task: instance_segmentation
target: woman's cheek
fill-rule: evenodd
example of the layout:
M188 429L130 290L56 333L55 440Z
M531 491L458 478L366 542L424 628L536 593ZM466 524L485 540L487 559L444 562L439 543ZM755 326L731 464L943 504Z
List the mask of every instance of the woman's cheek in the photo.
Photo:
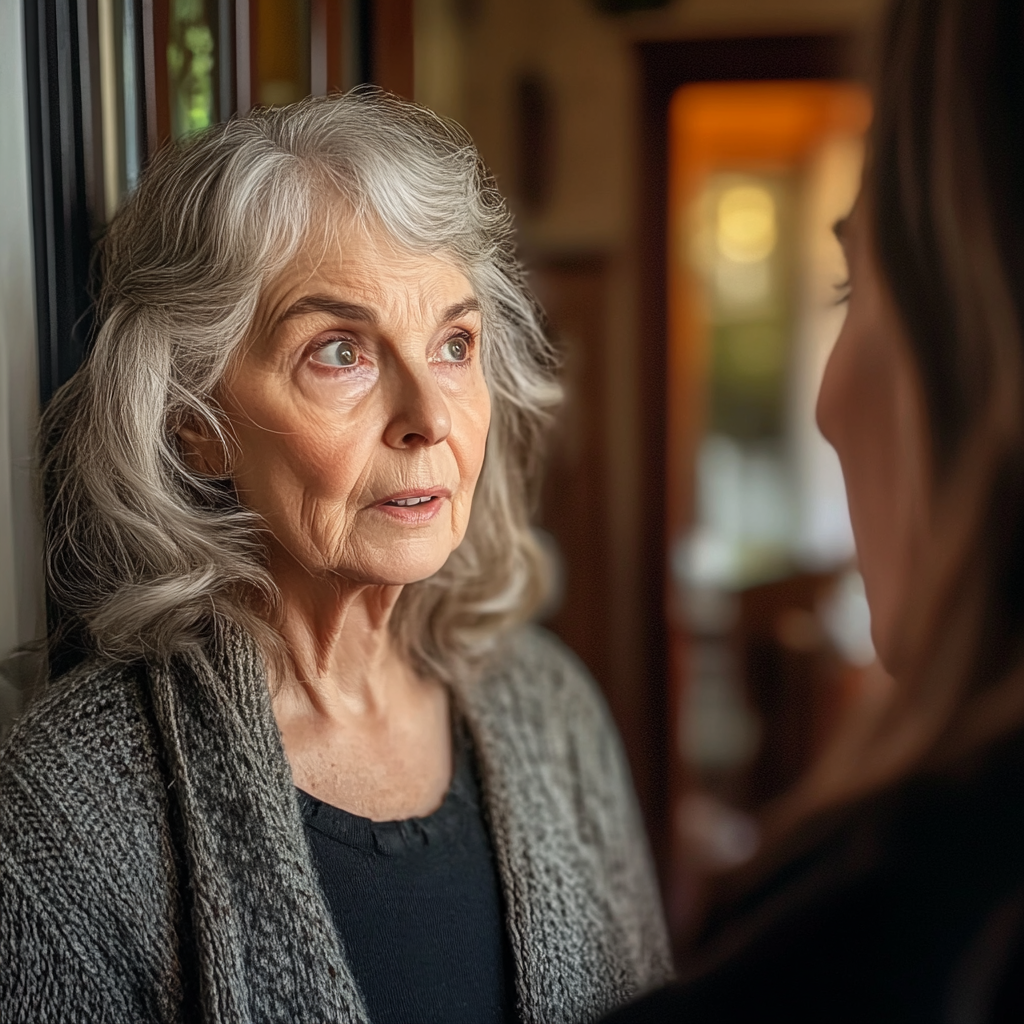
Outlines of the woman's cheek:
M486 452L490 423L490 406L488 397L486 404L482 403L475 413L472 430L471 452L470 459L472 464L471 475L474 488L481 472Z
M467 530L476 488L481 474L486 453L489 419L489 408L485 411L478 408L470 421L452 446L459 472L460 486L452 507L452 527L455 547L461 542Z
M299 372L299 390L307 400L321 408L343 410L352 409L372 391L379 377L376 367L355 368L350 370L332 370L309 361Z

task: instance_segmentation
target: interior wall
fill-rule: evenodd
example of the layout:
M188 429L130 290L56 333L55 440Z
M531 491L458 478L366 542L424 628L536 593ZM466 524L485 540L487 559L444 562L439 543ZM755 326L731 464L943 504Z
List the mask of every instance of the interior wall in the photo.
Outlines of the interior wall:
M42 636L44 626L40 535L33 502L32 449L38 410L38 382L31 223L26 124L26 94L22 3L0 3L0 94L5 98L0 107L0 266L0 659L14 646Z
M505 191L514 194L515 146L513 90L515 77L525 71L541 72L552 85L555 100L556 148L552 196L542 213L522 218L522 228L531 243L547 246L620 245L628 234L633 211L631 187L634 168L637 89L633 45L644 40L732 36L840 34L864 31L872 22L886 0L676 0L661 10L620 16L599 13L591 0L417 0L416 99L466 124Z

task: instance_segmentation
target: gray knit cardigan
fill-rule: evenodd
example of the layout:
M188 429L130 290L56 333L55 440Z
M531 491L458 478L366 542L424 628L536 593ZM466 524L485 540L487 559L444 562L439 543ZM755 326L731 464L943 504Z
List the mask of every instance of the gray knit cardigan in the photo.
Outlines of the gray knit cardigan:
M301 1022L368 1022L368 1017L310 860L294 789L269 700L262 661L251 639L235 627L221 627L207 656L179 657L161 667L88 664L47 689L17 723L0 755L0 1020L3 1024L185 1022ZM503 887L520 1018L530 1024L590 1021L668 978L671 968L656 888L623 756L605 707L578 661L551 636L529 629L514 638L485 677L457 697L474 737L488 818Z

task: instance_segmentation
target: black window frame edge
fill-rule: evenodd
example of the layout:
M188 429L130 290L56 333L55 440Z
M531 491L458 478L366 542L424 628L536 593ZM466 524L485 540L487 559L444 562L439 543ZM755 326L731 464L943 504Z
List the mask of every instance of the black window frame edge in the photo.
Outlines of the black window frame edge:
M39 404L44 409L56 391L73 375L87 355L93 328L91 275L94 244L103 223L97 0L23 0L29 170L37 332ZM47 586L47 626L50 639L49 674L56 678L81 661L87 650L81 623L55 603ZM153 0L123 0L134 7L134 25L141 26L142 6ZM141 67L142 47L141 31L135 30L136 67ZM139 110L140 143L145 154L145 108Z
M94 112L97 95L91 79L96 70L89 44L91 22L94 26L95 0L24 0L24 16L29 154L38 341L39 395L42 407L69 377L84 358L88 336L89 276L92 242L89 194L97 183L88 161L95 149Z

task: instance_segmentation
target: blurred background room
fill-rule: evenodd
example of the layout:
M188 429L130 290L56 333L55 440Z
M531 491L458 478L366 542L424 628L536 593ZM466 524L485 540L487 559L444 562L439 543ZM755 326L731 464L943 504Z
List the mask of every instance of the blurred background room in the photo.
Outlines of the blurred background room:
M756 851L758 813L797 779L858 690L860 673L873 656L838 462L813 423L816 388L842 318L843 258L831 230L856 196L871 103L863 84L865 40L881 0L9 0L0 7L0 190L0 649L30 641L45 630L40 544L32 503L31 444L39 408L78 365L89 344L89 250L160 145L241 111L372 82L421 102L467 127L515 209L522 250L563 360L567 401L553 437L538 522L559 569L545 620L583 659L601 686L626 744L676 939L682 945L710 876L746 860ZM8 724L31 674L9 661L0 693L0 731Z

